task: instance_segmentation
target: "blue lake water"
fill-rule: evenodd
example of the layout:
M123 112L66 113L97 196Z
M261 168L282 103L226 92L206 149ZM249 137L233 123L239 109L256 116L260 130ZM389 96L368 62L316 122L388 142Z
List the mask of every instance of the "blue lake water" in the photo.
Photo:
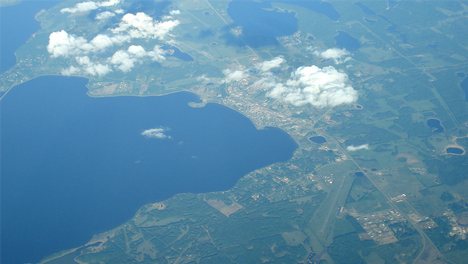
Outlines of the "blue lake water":
M309 140L317 144L322 144L326 142L327 142L326 138L322 136L313 136L309 138Z
M355 172L354 175L357 177L364 177L365 175L365 173L361 171L357 171L359 172Z
M169 51L169 50L173 53L169 55L184 61L193 61L193 57L186 53L182 51L176 47L169 45L162 45L162 49Z
M444 132L444 127L442 125L440 120L433 118L431 118L426 121L427 126L431 128L434 133L440 133Z
M298 0L270 0L273 2L277 2L295 5L305 8L320 14L324 15L330 19L334 21L337 21L340 17L340 15L331 3L323 1L317 0L312 1Z
M167 9L171 6L171 1L167 0L162 0L154 1L144 0L142 1L129 1L124 4L128 4L129 5L125 8L126 12L131 13L143 12L149 15L154 18L159 19L163 16L167 14L169 10Z
M342 31L338 31L338 33L335 37L335 42L336 44L339 48L343 48L349 51L355 51L359 49L360 48L360 44L359 40L358 40L346 32Z
M374 11L367 6L362 3L359 2L354 4L357 6L358 6L365 15L373 16L376 15Z
M1 237L2 263L20 263L37 260L53 252L76 246L88 240L94 234L114 227L129 219L142 204L168 198L177 193L186 192L196 193L229 189L239 178L251 171L274 162L288 160L297 146L293 140L281 130L272 128L257 130L247 118L237 112L216 104L209 104L203 108L191 108L186 103L199 100L195 95L188 93L179 93L161 97L117 97L93 98L86 95L86 79L48 76L39 78L14 88L1 102L1 208ZM171 139L144 138L141 134L145 129L164 127Z
M4 72L13 66L16 62L16 58L14 54L17 49L28 40L31 35L39 29L39 24L35 19L35 14L41 10L52 6L56 1L45 0L41 1L34 1L26 0L17 5L4 7L0 7L0 38L2 41L0 51L0 73Z
M464 150L460 148L454 147L448 147L446 150L447 153L450 154L460 155L464 153Z
M298 25L294 13L290 12L280 12L272 9L271 3L265 2L259 2L239 0L235 0L230 2L227 10L229 15L233 19L233 24L226 29L225 38L228 44L241 46L248 45L252 47L257 47L269 45L278 45L276 38L282 36L290 35L296 32L298 28ZM242 34L237 37L228 32L235 27L242 27Z

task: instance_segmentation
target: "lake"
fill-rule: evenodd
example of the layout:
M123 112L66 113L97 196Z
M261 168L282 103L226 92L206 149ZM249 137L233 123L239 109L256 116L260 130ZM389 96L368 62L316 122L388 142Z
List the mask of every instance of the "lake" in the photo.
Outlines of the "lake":
M298 28L297 20L294 13L290 12L280 12L272 9L271 3L265 2L259 2L240 0L235 0L230 2L227 11L233 22L233 24L227 27L224 37L227 43L232 45L243 46L248 45L252 47L258 47L278 44L277 37L290 35L296 32ZM241 27L242 32L239 36L235 36L229 31L238 27Z
M326 142L327 142L326 138L322 136L313 136L308 139L314 143L318 144L322 144Z
M449 154L460 155L464 154L464 150L462 148L454 147L448 147L446 150L447 153Z
M427 126L431 128L433 133L440 133L444 132L444 128L441 123L441 121L435 118L431 118L426 121Z
M161 48L166 51L169 55L167 56L171 56L179 59L183 61L193 61L193 57L186 53L182 51L176 47L169 45L162 45Z
M313 1L295 0L270 0L275 3L276 2L283 3L291 5L295 5L308 9L317 13L325 16L334 21L338 21L340 17L340 15L331 3L323 1L317 0Z
M335 42L337 47L353 52L358 50L359 49L361 44L360 44L359 40L355 38L346 32L342 31L338 31L338 33L335 37Z
M227 11L233 22L232 24L227 27L224 36L227 43L232 45L258 47L278 44L277 37L286 36L294 34L298 29L298 23L294 13L274 8L272 4L281 3L298 6L308 9L325 16L334 21L336 21L340 18L340 14L336 10L332 4L322 1L285 0L251 1L253 0L234 0L229 3ZM230 31L239 27L242 32L239 36L234 36Z
M355 5L359 7L364 14L370 16L374 16L376 15L374 11L364 4L359 2L355 3Z
M190 108L187 103L200 100L192 93L180 93L159 97L115 97L93 98L86 95L86 80L82 78L48 76L38 78L14 88L1 102L1 173L2 177L1 194L1 237L2 263L19 263L34 261L54 252L79 245L87 241L93 234L107 230L125 222L144 204L169 198L175 194L186 192L196 193L225 190L233 186L239 178L249 172L272 163L289 160L297 145L284 131L272 128L257 130L246 117L228 108L215 104L209 104L203 108ZM162 128L166 138L146 137L142 132Z
M365 173L361 171L357 171L359 172L355 172L354 175L357 177L364 177L365 175Z

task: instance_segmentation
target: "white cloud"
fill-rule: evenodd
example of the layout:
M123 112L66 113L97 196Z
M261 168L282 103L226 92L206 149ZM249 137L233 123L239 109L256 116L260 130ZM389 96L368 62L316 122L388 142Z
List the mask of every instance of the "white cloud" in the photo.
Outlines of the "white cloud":
M109 36L102 34L97 34L90 42L91 46L91 51L93 51L95 52L104 50L114 44L113 39L112 40Z
M62 30L61 31L53 32L49 35L49 42L47 48L48 52L50 53L52 57L61 57L61 56L65 57L71 55L78 54L83 52L83 48L87 43L86 39L68 34L66 31Z
M273 60L265 61L263 62L258 64L257 67L263 72L268 72L272 70L273 69L280 67L285 61L282 57L279 56L272 59Z
M113 54L110 60L111 63L115 65L120 70L124 72L127 72L131 70L134 66L136 59L131 57L129 53L123 50L119 50Z
M169 34L171 30L175 28L179 24L179 20L155 21L149 16L141 12L134 15L132 14L127 14L122 17L121 21L116 28L111 29L112 34L98 34L89 42L84 38L70 34L64 30L53 32L49 35L48 52L54 57L66 57L74 55L84 55L88 53L100 52L110 47L128 42L135 38L145 38L143 39L155 38L161 40Z
M61 74L66 76L83 74L95 76L102 76L107 74L111 72L111 68L107 65L99 63L96 63L92 62L88 56L78 56L74 58L78 66L73 66L73 65L66 68L61 71Z
M147 57L154 61L162 62L165 58L164 55L164 51L157 45L150 51L146 51L142 46L136 45L132 45L126 50L119 50L113 54L113 55L110 59L110 63L116 66L120 70L124 72L129 72L135 65L137 63L141 62L141 59Z
M88 12L95 9L99 8L97 4L95 2L91 1L89 1L85 2L77 3L74 7L66 8L61 9L61 13L72 13L70 14L77 13Z
M224 83L237 82L242 80L248 77L248 74L243 70L234 70L227 69L223 70L223 72L224 76L225 74Z
M98 4L100 4L100 7L109 7L114 6L120 3L120 0L108 0L106 1L102 1Z
M128 49L128 53L135 56L137 58L141 58L145 56L146 56L146 52L144 48L142 46L138 45L130 45Z
M143 136L147 138L162 139L171 139L171 136L167 135L167 130L163 128L152 128L150 129L145 130L140 134Z
M350 53L345 49L331 48L321 52L316 51L313 53L323 59L329 60L333 60L336 64L339 64L347 61L351 58L349 57Z
M89 43L85 38L72 35L62 29L61 31L52 32L49 36L49 42L47 48L52 57L66 57L74 55L83 55L89 53L93 53L97 52L102 51L113 45L114 45L114 40L106 35L102 34L96 35Z
M95 18L97 20L106 20L110 18L115 16L115 13L108 11L103 11L105 12L98 13Z
M61 73L62 75L69 76L78 74L80 71L80 69L74 66L71 66L67 68L62 70Z
M131 38L140 38L149 39L147 38L156 39L162 39L172 31L179 24L179 20L155 21L153 18L142 12L139 12L135 14L128 13L123 16L117 28L112 29L112 32L116 34L120 34L124 33Z
M358 97L357 91L350 85L347 74L336 70L333 66L329 66L321 68L313 65L311 66L300 67L294 72L293 72L288 80L284 81L273 80L265 83L265 85L269 85L272 90L267 94L268 96L291 104L295 106L303 106L309 104L315 107L321 108L328 107L334 107L340 105L354 103Z
M65 8L61 9L60 13L68 13L72 14L77 13L83 13L98 9L98 8L103 7L110 7L119 4L120 0L108 0L104 1L87 1L78 3L74 6L69 8Z
M169 13L169 15L164 16L163 15L162 20L170 20L174 18L174 16L180 15L181 14L180 10L171 10Z
M146 55L152 60L157 62L161 62L165 60L165 58L164 54L166 53L160 46L156 45L155 45L153 49L154 50L148 51Z
M77 63L81 66L82 66L82 70L87 74L95 76L100 76L105 75L111 71L111 68L107 65L99 63L96 63L92 62L88 56L84 56L80 57L76 57L75 59Z
M367 150L369 149L369 145L367 144L363 144L361 145L356 146L352 145L346 147L346 150L352 152L362 150Z
M181 14L180 10L171 10L169 14L172 16Z
M67 58L71 57L75 58L76 64L62 70L61 73L65 75L71 75L81 73L92 75L104 75L110 72L114 67L124 72L130 71L137 63L141 63L142 59L149 59L153 61L161 62L165 60L165 52L160 45L155 45L153 49L146 51L142 46L136 45L130 45L127 50L118 47L129 42L136 38L143 39L156 39L163 43L171 43L166 38L170 33L180 22L171 18L170 20L158 21L144 13L140 12L135 14L126 13L116 27L109 28L107 32L96 35L90 40L71 34L64 30L53 32L49 35L49 41L47 49L52 58L62 57ZM121 1L115 0L92 2L83 2L74 6L75 10L66 10L62 12L79 12L77 10L92 10L95 6L102 7L115 5ZM108 11L100 12L95 19L104 19L107 17L113 16L117 13L123 13L123 10L118 9L115 13ZM95 54L106 51L112 49L112 57L104 58ZM180 14L179 10L173 10L170 14ZM106 61L109 65L101 63Z

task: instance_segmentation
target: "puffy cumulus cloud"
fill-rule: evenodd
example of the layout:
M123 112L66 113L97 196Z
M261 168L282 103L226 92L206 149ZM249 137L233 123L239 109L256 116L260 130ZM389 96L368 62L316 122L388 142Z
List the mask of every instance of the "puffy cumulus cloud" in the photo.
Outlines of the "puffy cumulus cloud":
M98 34L91 40L89 44L92 45L87 49L90 51L91 51L95 52L104 50L113 45L114 45L114 40L108 36L104 34Z
M101 76L105 75L111 71L111 68L107 65L99 63L96 63L92 62L88 56L83 56L81 57L77 57L75 58L77 63L81 66L81 68L86 74L94 76Z
M99 6L102 7L109 7L114 6L120 3L121 0L107 0L99 2Z
M61 31L52 32L49 36L49 42L47 48L52 57L66 57L76 55L82 55L93 52L97 52L102 51L114 44L114 40L106 35L100 34L96 36L89 42L84 38L72 35L62 29Z
M292 73L289 79L284 82L278 81L270 81L264 84L271 86L272 90L267 95L270 97L289 103L295 106L303 106L309 104L315 107L321 108L328 107L334 107L340 105L353 103L358 99L358 92L350 85L347 74L339 71L331 66L320 68L314 65L310 66L300 67Z
M80 69L79 68L74 66L69 66L71 67L66 68L61 71L61 74L67 76L75 75L80 73Z
M123 16L120 23L116 28L112 29L112 32L116 34L124 34L131 38L158 39L162 39L172 31L175 27L179 25L179 20L154 21L153 18L142 12L139 12L135 14L128 13Z
M285 61L283 57L277 56L279 57L276 57L271 60L262 62L262 63L257 64L257 68L258 68L263 72L268 72L272 70L273 69L280 67Z
M107 74L111 72L111 68L107 65L99 63L96 63L92 62L88 56L79 56L75 58L77 65L78 66L69 66L69 67L62 70L60 74L68 76L73 75L79 75L83 74L95 76L102 76Z
M79 13L88 12L99 8L99 7L96 2L90 1L86 1L88 2L84 2L78 3L74 6L69 8L65 8L61 9L61 13Z
M115 16L116 14L112 12L108 11L103 11L105 12L98 13L95 18L97 20L106 20Z
M316 51L313 53L323 59L329 60L333 60L335 63L339 64L347 61L351 58L349 57L350 53L345 49L331 48L321 52Z
M147 52L146 55L148 57L152 60L157 62L161 62L165 60L165 57L166 51L163 50L160 46L156 45L155 45L153 49L153 50Z
M53 32L49 35L49 42L47 48L52 57L65 57L77 55L83 55L103 51L110 47L117 45L121 45L130 41L135 38L144 38L142 39L154 38L162 40L175 27L179 24L178 20L156 21L144 13L140 13L134 14L127 14L123 16L118 26L110 30L111 34L99 34L89 41L84 38L70 34L64 30Z
M120 70L124 72L129 72L134 66L136 59L137 58L132 58L129 53L123 50L119 50L113 54L110 60L110 62L114 65Z
M83 51L82 47L86 45L87 43L86 39L68 34L66 31L62 30L61 31L53 32L49 35L49 42L47 48L48 52L50 53L52 57L61 57L61 56L65 57L67 56L81 53Z
M155 45L153 49L146 51L142 46L134 45L130 45L127 50L120 47L124 44L131 43L133 39L154 39L159 40L159 42L171 44L171 41L164 38L180 23L171 17L166 20L157 21L144 13L140 12L135 14L125 14L116 26L109 28L107 32L99 34L90 39L71 34L64 30L53 32L49 35L49 42L47 46L47 50L53 58L63 57L64 58L74 58L77 64L69 67L62 70L62 74L67 75L84 74L101 76L107 74L113 69L118 69L124 72L130 71L137 63L141 63L142 59L149 59L153 61L162 62L165 58L166 53L159 45ZM125 12L119 9L112 12L106 11L99 13L95 19L103 19ZM108 0L110 1L90 2L99 7L116 5L120 1ZM93 5L83 1L81 6L77 4L74 8L81 10L88 10ZM97 56L99 52L102 54L114 54L109 57L105 58ZM174 15L181 13L177 10L174 10L169 14ZM103 53L108 50L112 51L108 53ZM69 10L64 12L73 12ZM104 62L108 64L102 64Z
M237 82L242 80L248 77L248 74L243 70L236 70L226 69L222 71L225 77L223 82L226 83Z
M147 51L141 46L137 45L130 45L127 50L119 50L114 53L110 59L110 63L117 67L120 70L124 72L129 72L135 65L137 63L141 62L141 59L148 58L154 61L160 62L165 59L164 54L164 50L162 50L160 46L156 45L153 50Z
M106 0L104 1L87 1L78 3L74 6L69 8L65 8L61 9L61 13L68 13L72 14L77 13L83 13L98 9L98 8L105 7L109 7L114 6L120 3L120 0Z
M367 144L363 144L361 145L356 146L352 145L346 147L346 150L352 152L362 150L367 150L369 149L369 145Z
M181 14L180 10L171 10L169 14L172 16L176 15L180 15Z
M137 58L141 58L145 56L146 56L147 53L143 47L139 45L130 45L128 49L128 53L135 56Z
M167 135L167 129L161 128L150 128L152 129L147 129L142 132L141 135L147 138L160 139L171 139L171 136Z
M175 17L173 16L177 16L181 14L181 11L179 10L171 10L168 15L162 17L162 20L171 20Z

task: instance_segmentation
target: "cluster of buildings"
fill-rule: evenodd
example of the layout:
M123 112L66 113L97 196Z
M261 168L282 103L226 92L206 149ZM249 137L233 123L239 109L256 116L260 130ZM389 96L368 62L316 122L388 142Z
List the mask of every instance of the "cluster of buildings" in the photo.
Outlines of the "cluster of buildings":
M448 219L451 229L449 233L449 236L454 237L456 237L464 241L467 237L468 231L468 213L465 213L467 212L461 214L457 217L453 211L449 209L442 214Z
M397 237L389 225L392 224L406 221L400 213L393 209L388 209L390 210L385 210L368 214L364 214L350 213L359 223L366 232L360 235L360 239L363 240L370 239L381 245L393 243L398 241Z

